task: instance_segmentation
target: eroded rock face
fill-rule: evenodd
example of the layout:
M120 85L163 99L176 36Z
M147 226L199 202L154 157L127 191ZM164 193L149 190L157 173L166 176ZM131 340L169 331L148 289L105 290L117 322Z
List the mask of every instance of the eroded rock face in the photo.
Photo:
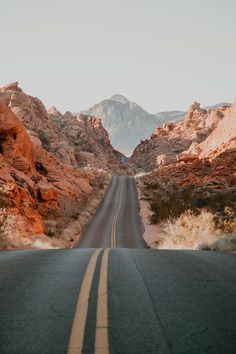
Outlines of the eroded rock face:
M37 175L34 152L34 147L20 120L15 115L8 107L2 104L0 107L0 135L1 139L0 144L1 155L0 170L0 192L1 206L0 211L1 229L17 237L24 235L24 237L28 235L40 234L44 232L43 214L39 212L38 206L37 191L40 191L40 187L34 182L33 177L42 178ZM46 210L50 209L50 200L46 206ZM58 203L56 197L56 206L58 209Z
M68 156L73 166L102 168L109 171L117 172L122 164L123 155L112 148L107 131L103 127L100 119L93 116L88 116L81 114L77 116L69 112L67 112L63 115L54 110L50 109L50 116L59 137L63 142L63 151L70 150L69 154L63 155L63 162L65 163ZM62 151L59 144L57 148L56 153L62 156ZM69 145L69 149L65 147Z
M30 96L25 93L18 87L18 83L13 83L6 86L0 90L0 103L2 102L10 108L22 122L34 144L43 146L47 151L51 153L61 162L74 168L87 167L103 168L104 170L108 170L115 173L119 173L120 167L124 169L123 162L123 155L114 149L110 143L109 137L107 132L103 127L100 119L93 116L75 115L69 112L62 114L53 106L47 112L42 102L38 98ZM87 161L86 156L89 157Z
M20 240L43 234L46 230L44 222L51 221L55 222L62 227L67 225L70 220L75 218L81 210L91 198L97 180L101 181L105 176L104 172L93 169L82 170L72 166L73 160L64 165L52 152L57 147L63 149L63 143L41 102L24 94L21 90L16 89L19 85L13 84L1 90L0 95L0 221L0 247L9 247L3 243L5 237L10 244L17 245ZM65 145L68 150L66 156L73 156L73 148L66 141ZM51 139L44 142L39 137L42 130ZM9 91L11 96L7 106L7 100ZM100 136L107 143L106 136ZM16 114L20 115L19 119Z
M211 133L207 136L205 140L200 143L195 142L193 146L193 143L188 150L180 154L180 159L184 156L191 155L196 157L200 159L208 158L213 159L225 151L230 150L236 149L236 100L231 107L221 107L221 109L215 112L210 112L207 123L209 123L209 118L211 122L214 129L212 129Z
M35 169L34 164L33 147L30 139L23 126L19 120L7 106L3 104L0 104L0 152L5 160L16 169L23 172L28 173L31 168L32 172Z
M153 170L160 162L158 156L165 154L167 160L171 162L177 159L186 161L194 159L200 155L205 148L200 143L204 142L209 135L216 129L230 112L232 108L224 106L220 107L215 110L211 109L210 110L202 109L198 102L194 102L190 107L183 121L177 124L170 123L162 125L162 128L157 128L149 140L142 141L134 151L130 161L139 167L149 171Z
M209 157L213 158L217 156L223 152L229 149L236 149L236 99L233 105L230 109L226 110L224 116L217 123L215 128L205 141L197 146L202 150L199 156L200 158L204 158Z

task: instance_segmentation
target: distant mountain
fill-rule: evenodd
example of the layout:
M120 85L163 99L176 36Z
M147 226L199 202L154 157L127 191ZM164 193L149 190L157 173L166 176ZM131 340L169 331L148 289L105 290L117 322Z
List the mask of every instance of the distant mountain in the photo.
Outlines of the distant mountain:
M223 106L232 106L232 103L224 102L220 102L220 103L210 106L206 106L203 108L208 109L217 109Z
M185 117L186 113L187 112L181 111L168 111L164 112L160 112L155 114L155 115L160 121L160 122L164 123L171 122L176 123L180 121Z
M148 138L152 134L156 127L163 123L157 116L150 114L137 104L129 101L125 96L117 94L108 99L104 100L85 111L83 113L100 117L104 128L108 131L112 145L118 150L127 156L131 155L133 150L140 142L140 140Z
M155 115L162 123L166 123L170 122L177 123L184 119L184 118L187 113L187 111L167 111L163 112L160 112L155 114ZM206 109L217 109L223 106L231 106L231 103L226 102L222 102L211 106L206 106L202 108Z
M108 131L112 145L118 150L127 156L130 156L135 148L140 142L142 140L149 138L156 128L161 126L165 123L174 122L172 123L177 123L185 118L186 112L182 111L171 111L161 112L154 114L150 114L137 104L128 100L127 98L119 94L114 94L111 98L103 100L82 113L84 114L96 116L101 118L104 128ZM222 103L208 108L216 108L223 105L229 105L226 103Z

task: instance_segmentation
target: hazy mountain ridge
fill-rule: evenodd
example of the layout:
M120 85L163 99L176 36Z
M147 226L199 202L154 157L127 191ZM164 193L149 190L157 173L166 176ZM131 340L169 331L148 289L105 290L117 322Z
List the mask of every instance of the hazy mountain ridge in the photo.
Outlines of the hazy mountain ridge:
M130 155L135 147L140 141L142 139L149 137L155 129L158 124L160 123L158 117L147 112L140 106L133 102L130 102L128 99L121 95L116 94L109 99L102 100L102 101L82 113L96 116L101 118L104 128L108 131L112 145L118 150L128 156Z

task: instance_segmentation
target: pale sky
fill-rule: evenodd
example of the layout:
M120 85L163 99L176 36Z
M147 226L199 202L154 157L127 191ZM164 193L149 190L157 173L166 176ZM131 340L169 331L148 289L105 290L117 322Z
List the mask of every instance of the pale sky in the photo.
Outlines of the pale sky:
M61 0L0 0L0 28L1 32L0 59L0 86L13 81L18 81L25 92L40 98L47 107L54 105L63 112L67 110L77 112L117 93L123 94L140 105L151 113L172 109L186 110L193 100L198 100L204 105L209 105L224 101L232 102L236 94L236 0Z

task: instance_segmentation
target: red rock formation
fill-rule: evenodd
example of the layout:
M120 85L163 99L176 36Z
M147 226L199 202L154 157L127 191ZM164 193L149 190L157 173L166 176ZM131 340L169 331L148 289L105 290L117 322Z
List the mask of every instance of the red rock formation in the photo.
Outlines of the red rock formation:
M163 155L165 155L165 165L176 160L177 156L182 160L195 159L197 154L201 152L203 148L200 143L203 142L229 113L232 108L223 106L215 110L209 110L201 109L199 103L194 102L190 107L183 121L177 124L164 124L162 128L157 128L156 130L149 140L142 141L134 151L130 161L139 167L144 169L150 171L160 164L163 164ZM185 152L184 155L180 153Z
M75 218L90 199L94 190L93 185L96 181L105 177L103 173L92 169L82 170L62 163L50 152L45 150L38 134L39 130L49 128L49 133L45 130L48 137L52 138L53 143L48 140L45 144L49 149L53 150L53 144L60 144L57 131L39 100L30 98L17 88L17 83L1 89L0 96L0 248L4 238L8 239L8 243L16 245L22 239L44 233L46 220L55 222L62 227L68 224L71 219ZM31 128L31 138L27 132L24 125ZM21 120L14 114L13 110L21 115ZM20 102L18 107L14 106L13 102ZM6 93L11 93L10 99ZM10 105L15 107L10 109Z
M213 160L205 159L198 159L198 158L186 160L186 162L181 161L170 164L157 169L154 171L152 176L149 175L148 178L154 178L154 176L161 178L166 178L173 181L180 187L187 185L202 186L212 186L213 189L225 189L230 188L234 186L236 189L236 150L228 150L223 153L217 157Z
M24 233L24 235L31 235L43 233L44 229L42 216L37 209L36 205L37 203L35 191L35 184L30 177L36 174L33 147L31 141L21 123L13 113L7 106L0 104L0 149L1 153L0 172L0 195L1 203L0 216L2 227L8 230L6 232Z
M217 111L218 115L214 115L216 118L213 124L214 129L212 131L205 140L200 143L195 143L191 145L189 149L183 152L179 156L179 160L188 159L188 156L192 158L196 158L203 159L208 158L213 159L225 151L228 150L236 149L236 100L232 107L222 107L220 111ZM211 116L212 119L212 113Z
M112 171L117 173L119 170L123 156L123 155L112 148L107 131L103 127L100 119L93 116L88 116L81 114L77 116L69 112L67 112L63 115L55 109L55 106L49 109L50 114L49 115L54 125L61 142L57 150L57 154L61 156L65 161L68 156L63 156L65 151L65 144L70 145L71 153L69 156L69 161L73 161L73 164L81 167L90 166L97 168L102 168L106 170Z
M132 168L123 163L125 159L123 155L114 149L110 143L109 137L107 132L103 127L100 119L93 116L86 116L81 114L77 116L67 111L63 116L55 107L49 108L48 113L42 102L37 98L27 95L18 87L18 83L14 83L6 86L0 90L0 101L8 105L12 110L22 121L35 145L44 147L47 151L51 153L60 161L65 164L74 168L87 167L101 168L115 174L132 172Z
M4 159L16 169L23 172L28 173L30 169L33 170L35 169L34 164L34 160L32 144L30 139L22 125L19 120L12 112L8 107L3 104L0 104L0 151Z

